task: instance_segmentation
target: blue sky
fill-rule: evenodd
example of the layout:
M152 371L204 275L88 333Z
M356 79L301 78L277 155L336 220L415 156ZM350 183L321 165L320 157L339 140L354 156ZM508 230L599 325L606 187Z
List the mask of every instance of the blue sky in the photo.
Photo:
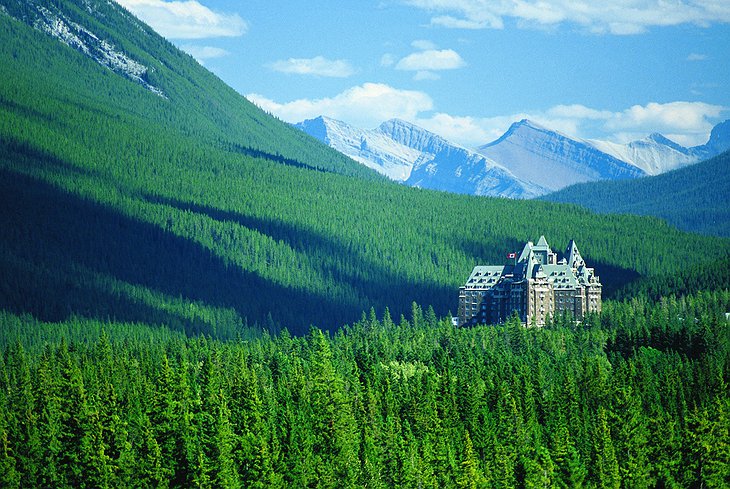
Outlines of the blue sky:
M194 57L233 88L268 111L291 123L323 114L367 129L395 116L410 121L466 146L477 146L495 140L515 121L525 117L572 136L626 142L658 131L684 145L704 144L713 125L730 117L730 0L401 0L349 1L118 0L121 4Z

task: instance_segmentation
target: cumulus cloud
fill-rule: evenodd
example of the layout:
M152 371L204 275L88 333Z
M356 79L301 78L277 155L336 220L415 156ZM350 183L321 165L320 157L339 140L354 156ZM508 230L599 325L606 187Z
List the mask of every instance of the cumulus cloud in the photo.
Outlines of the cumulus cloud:
M430 131L443 137L448 140L462 145L466 147L475 147L497 139L504 131L500 129L505 123L507 128L510 122L505 120L500 123L491 122L487 119L481 119L468 116L455 116L443 113L437 113L430 117L416 120L414 123Z
M236 37L245 34L248 28L247 23L238 14L217 12L212 10L195 0L175 1L153 0L117 0L117 2L149 25L164 37L171 39L197 39L217 37Z
M578 139L601 139L621 143L643 138L654 132L659 132L676 142L688 147L705 143L713 126L729 112L730 108L701 102L689 102L683 101L637 105L616 111L593 108L579 104L553 106L544 110L520 112L489 117L451 114L435 110L434 102L426 92L398 89L385 84L366 83L348 89L332 97L317 99L300 99L288 102L278 102L257 94L246 95L250 100L265 110L288 122L297 122L323 115L341 120L360 128L374 128L387 119L398 118L412 122L449 140L468 148L480 146L496 140L516 121L527 119L545 127Z
M207 60L226 56L230 54L227 50L221 48L209 46L203 46L192 44L185 44L179 47L194 57L200 64L204 64Z
M268 66L275 71L285 73L328 77L345 78L354 74L355 70L347 60L330 60L321 56L317 56L313 58L290 58L286 60L280 60L272 63Z
M248 94L247 98L263 109L288 122L297 122L322 115L345 121L358 127L367 128L375 127L384 121L393 118L399 118L407 120L415 120L419 114L433 109L433 100L425 92L397 89L386 84L374 83L364 83L364 84L350 88L332 97L317 99L300 99L289 102L279 103L258 94Z
M687 0L679 2L668 2L664 0L615 0L606 2L559 0L403 0L404 3L427 11L433 14L431 21L433 25L451 28L471 29L488 28L500 29L504 27L504 20L508 18L516 20L519 26L553 26L566 23L577 25L591 32L624 35L639 34L652 27L690 24L705 26L715 23L730 23L730 3L716 0Z
M713 125L711 121L717 118L728 109L721 106L698 102L689 102L679 101L664 104L656 103L650 103L646 105L635 105L621 112L614 114L605 124L606 130L620 134L624 132L629 139L633 134L640 133L659 132L668 136L672 135L677 143L691 145L704 143Z
M403 58L396 64L395 68L399 70L414 71L434 71L458 69L467 65L456 51L449 49L438 50L430 49L413 53Z
M678 143L689 147L705 143L714 124L729 110L725 107L698 102L680 102L654 103L633 106L620 111L599 110L580 105L558 105L543 111L526 112L494 117L461 117L441 113L422 118L415 122L432 131L467 147L474 147L493 141L502 135L514 121L529 119L550 129L558 131L575 138L607 139L614 142L623 143L642 138L653 132L659 132Z

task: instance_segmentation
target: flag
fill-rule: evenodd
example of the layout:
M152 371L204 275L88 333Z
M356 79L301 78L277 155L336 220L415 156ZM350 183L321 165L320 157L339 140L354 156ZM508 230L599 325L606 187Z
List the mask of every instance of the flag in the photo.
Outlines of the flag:
M516 257L516 253L514 252L510 253L508 253L507 256L508 259L515 259Z

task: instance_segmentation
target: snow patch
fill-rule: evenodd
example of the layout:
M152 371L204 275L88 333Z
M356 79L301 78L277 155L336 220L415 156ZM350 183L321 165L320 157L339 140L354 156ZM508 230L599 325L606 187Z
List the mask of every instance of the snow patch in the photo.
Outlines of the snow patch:
M35 5L40 15L33 24L35 28L56 38L65 44L77 50L90 57L100 64L138 83L158 96L168 99L162 90L146 81L145 77L152 69L136 61L117 49L113 43L99 37L83 26L69 20L60 13L54 13L44 6ZM87 11L92 12L92 6L86 1Z

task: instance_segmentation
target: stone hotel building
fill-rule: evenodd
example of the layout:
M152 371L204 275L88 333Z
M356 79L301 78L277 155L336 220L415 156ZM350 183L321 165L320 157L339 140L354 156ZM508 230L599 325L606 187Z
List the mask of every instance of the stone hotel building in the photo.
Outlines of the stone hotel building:
M476 266L464 286L459 288L458 325L491 324L502 323L516 311L524 324L544 326L548 317L559 315L566 311L579 321L588 313L601 311L601 284L593 269L586 265L574 241L570 241L564 254L560 257L552 250L542 235L537 244L528 242L518 257L514 255L514 263L502 266Z

